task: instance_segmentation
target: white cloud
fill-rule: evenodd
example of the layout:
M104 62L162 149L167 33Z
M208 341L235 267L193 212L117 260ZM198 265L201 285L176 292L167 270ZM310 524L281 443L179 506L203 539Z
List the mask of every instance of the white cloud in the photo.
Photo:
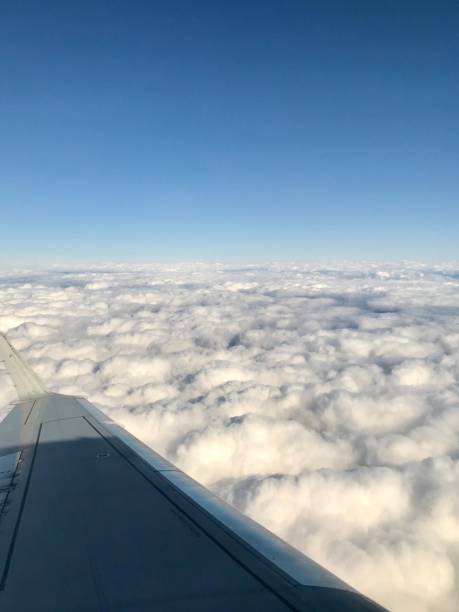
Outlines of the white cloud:
M53 390L86 396L141 439L242 510L395 612L450 612L456 609L459 593L459 276L454 265L428 267L421 264L391 265L288 265L250 266L235 269L220 265L189 265L97 266L86 269L5 272L0 275L0 327ZM0 410L15 396L11 385L4 376L0 377Z

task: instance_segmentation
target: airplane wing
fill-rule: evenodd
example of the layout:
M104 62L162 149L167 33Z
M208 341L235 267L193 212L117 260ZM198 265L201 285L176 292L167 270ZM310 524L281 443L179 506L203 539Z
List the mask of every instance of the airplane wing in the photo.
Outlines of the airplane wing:
M132 436L84 399L49 392L4 336L0 336L0 356L4 361L17 389L18 400L0 426L0 611L5 612L27 612L38 610L47 612L202 611L258 610L263 611L302 610L308 611L377 612L383 609L253 521L238 512Z

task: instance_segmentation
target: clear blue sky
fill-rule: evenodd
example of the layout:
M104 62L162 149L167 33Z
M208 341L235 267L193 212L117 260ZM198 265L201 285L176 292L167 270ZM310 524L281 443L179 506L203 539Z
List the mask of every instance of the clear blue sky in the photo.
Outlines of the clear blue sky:
M374 259L459 259L459 2L453 1L394 0L390 1L189 0L175 1L27 0L0 3L0 263L94 260L236 260L361 258Z

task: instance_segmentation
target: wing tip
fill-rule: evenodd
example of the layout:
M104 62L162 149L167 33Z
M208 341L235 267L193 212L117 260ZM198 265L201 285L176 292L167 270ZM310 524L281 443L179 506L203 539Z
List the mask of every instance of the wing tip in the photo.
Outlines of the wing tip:
M0 361L4 362L8 373L15 387L19 400L30 399L46 395L48 392L44 384L20 354L16 350L3 332L0 332Z

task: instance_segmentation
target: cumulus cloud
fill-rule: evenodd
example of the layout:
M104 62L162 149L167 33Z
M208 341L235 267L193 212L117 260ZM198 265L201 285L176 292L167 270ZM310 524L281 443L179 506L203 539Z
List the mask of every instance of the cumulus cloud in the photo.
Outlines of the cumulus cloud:
M459 593L459 273L453 265L270 265L233 268L221 265L125 265L31 271L19 270L0 273L0 325L52 390L86 396L126 428L211 489L358 588L397 612L450 612L458 608ZM0 418L15 393L4 375L0 379Z

